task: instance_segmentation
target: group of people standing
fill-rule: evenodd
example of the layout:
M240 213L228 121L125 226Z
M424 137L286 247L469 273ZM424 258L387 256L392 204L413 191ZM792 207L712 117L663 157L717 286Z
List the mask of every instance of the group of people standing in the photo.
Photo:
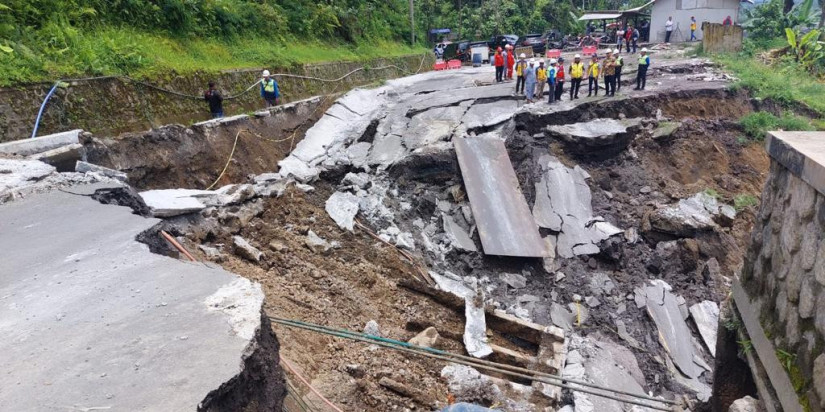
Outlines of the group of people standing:
M280 91L277 81L270 74L269 70L263 70L260 82L260 94L265 103L267 108L275 106L279 104L280 96ZM204 99L208 104L212 118L223 118L223 103L224 97L218 89L215 82L208 82L208 88L204 93Z
M548 103L560 101L564 92L564 83L569 72L571 85L569 92L571 100L579 98L579 91L584 78L588 79L588 97L599 95L599 78L603 79L606 96L614 96L621 87L622 73L625 63L620 49L608 50L604 59L600 62L598 55L594 54L587 66L582 60L581 55L576 54L572 63L565 69L563 57L549 60L549 66L545 66L545 59L527 59L525 54L521 54L512 66L506 63L506 55L512 55L512 50L497 48L494 60L496 70L496 81L501 83L505 79L511 79L512 70L516 75L516 93L525 95L527 102L532 103L543 97L545 86L549 86ZM650 59L647 48L643 48L640 54L636 79L636 90L644 90L646 83L647 71L650 65Z
M632 53L636 54L637 50L637 46L640 36L639 30L631 25L627 25L625 28L620 27L616 32L617 48L620 52L625 45L627 53L631 53L631 45L632 47Z

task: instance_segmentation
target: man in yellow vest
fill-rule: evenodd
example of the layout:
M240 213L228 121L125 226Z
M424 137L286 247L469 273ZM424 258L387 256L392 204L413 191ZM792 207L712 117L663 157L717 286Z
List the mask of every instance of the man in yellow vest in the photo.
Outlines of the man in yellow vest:
M624 62L623 63L623 58L620 54L620 50L617 48L614 52L615 66L616 68L614 77L615 81L614 92L619 90L621 87L621 78L623 66Z
M279 104L280 93L278 85L274 78L270 77L270 73L268 70L264 70L262 74L261 87L260 92L262 98L266 101L267 108L275 106Z
M521 53L515 67L515 71L517 76L516 85L516 94L524 94L525 80L524 74L527 68L527 62L525 53Z
M536 70L536 77L537 81L536 86L536 98L541 99L543 95L544 88L547 81L547 69L545 66L545 60L540 58L538 67Z
M650 65L650 58L647 54L649 49L643 48L641 51L641 55L638 62L639 63L638 68L636 81L637 85L634 90L644 90L646 81L646 77L648 69Z
M600 73L600 68L597 55L593 53L592 59L588 67L587 73L589 81L589 87L588 98L595 92L595 96L598 96L599 84L598 80Z
M581 60L581 56L577 53L574 57L574 60L571 64L569 70L571 78L570 98L571 100L580 98L578 96L579 91L584 75L585 70L584 68L584 64Z

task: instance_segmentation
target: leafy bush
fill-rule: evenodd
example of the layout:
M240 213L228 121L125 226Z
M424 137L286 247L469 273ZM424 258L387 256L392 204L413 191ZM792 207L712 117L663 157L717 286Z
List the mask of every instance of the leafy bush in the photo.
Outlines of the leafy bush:
M765 139L765 134L769 131L781 130L790 131L806 131L815 130L807 118L790 114L783 114L780 118L768 112L761 111L749 114L745 116L740 120L740 124L743 128L747 136L754 140L761 141Z
M750 207L754 207L754 206L758 205L759 201L755 196L747 194L739 194L734 199L734 207L737 212L741 211Z

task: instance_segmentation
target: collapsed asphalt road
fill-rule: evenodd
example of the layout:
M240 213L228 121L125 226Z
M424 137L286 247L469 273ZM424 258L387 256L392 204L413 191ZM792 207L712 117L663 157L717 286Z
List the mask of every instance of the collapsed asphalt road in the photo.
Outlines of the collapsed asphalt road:
M727 280L742 257L741 248L751 225L752 211L728 207L738 196L759 194L767 161L759 148L740 145L735 119L753 109L746 98L728 90L726 78L702 60L674 60L663 64L687 73L652 72L644 92L624 92L619 96L525 105L510 83L489 86L490 67L430 73L390 81L381 87L351 91L334 103L274 171L254 176L247 182L211 191L154 191L142 197L164 221L149 232L161 229L183 236L183 244L197 256L262 284L268 314L363 331L405 341L433 326L440 336L431 344L440 349L483 356L507 363L534 365L542 356L556 363L552 373L609 386L633 393L648 393L698 406L709 397L713 362L713 306L725 297ZM512 382L464 368L384 352L304 332L275 327L284 351L323 394L346 409L437 408L454 399L524 411L563 407L577 411L619 410L627 405L577 392L551 390L524 380ZM497 187L490 179L506 171L515 194L502 199L467 182L466 169L454 148L460 140L489 142L495 149L495 171L473 173L480 187ZM548 347L500 329L489 314L496 310L508 316L565 330L565 344ZM517 248L503 256L491 247L508 225L493 228L490 223L509 220L514 209L531 218L529 253ZM459 308L430 288L459 295ZM149 243L153 251L176 254L167 244ZM304 400L319 402L305 387L298 390ZM376 234L378 241L361 230L358 220ZM479 209L478 196L490 203L486 210ZM141 176L160 183L163 176Z

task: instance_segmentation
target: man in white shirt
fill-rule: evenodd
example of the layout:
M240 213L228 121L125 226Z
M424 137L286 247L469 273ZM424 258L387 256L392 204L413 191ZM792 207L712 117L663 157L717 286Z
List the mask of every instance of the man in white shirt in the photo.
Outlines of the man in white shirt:
M668 19L665 24L665 28L666 32L665 37L665 43L670 43L670 40L673 29L673 23L672 16L669 16Z

